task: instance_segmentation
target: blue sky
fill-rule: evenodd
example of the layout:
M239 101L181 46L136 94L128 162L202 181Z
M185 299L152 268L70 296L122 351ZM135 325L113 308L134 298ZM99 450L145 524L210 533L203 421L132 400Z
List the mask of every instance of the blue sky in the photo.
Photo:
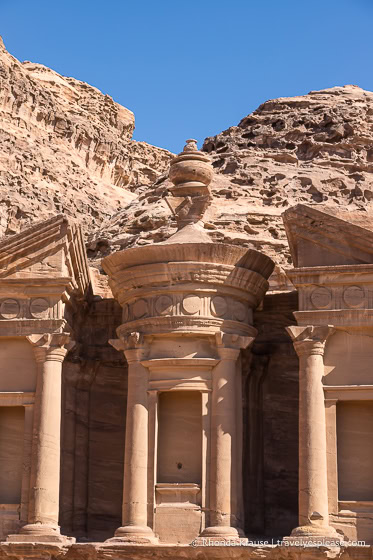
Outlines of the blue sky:
M178 0L0 0L0 32L9 51L20 60L30 60L44 64L63 74L83 80L95 86L135 113L136 127L134 138L178 152L187 138L194 137L201 143L205 137L216 134L233 125L267 99L304 94L311 90L353 83L373 91L373 0Z

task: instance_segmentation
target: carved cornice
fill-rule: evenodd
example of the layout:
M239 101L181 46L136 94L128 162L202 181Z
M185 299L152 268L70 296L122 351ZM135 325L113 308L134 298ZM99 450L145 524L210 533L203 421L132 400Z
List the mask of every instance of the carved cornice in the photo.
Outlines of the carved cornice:
M157 371L158 370L178 369L191 368L206 369L211 369L217 365L219 361L213 358L175 358L171 357L169 358L159 358L144 360L140 363L146 367L147 367L151 370Z
M219 292L225 295L246 300L249 306L255 307L259 304L268 286L268 281L255 271L231 265L208 263L196 261L178 262L158 263L135 266L128 271L123 271L116 276L115 281L111 281L113 293L121 305L129 304L134 299L146 295L156 295L157 291L166 291L177 297L178 292L187 291L207 291L210 285L211 298ZM167 291L163 286L168 286Z
M68 302L72 296L79 299L84 298L90 283L89 271L84 242L80 228L74 224L70 224L66 216L60 215L49 220L38 223L13 236L0 240L0 308L4 302L13 298L18 303L19 309L18 317L33 318L33 313L30 308L33 299L42 299L49 304L50 311L49 318L56 318L55 311L51 309L57 303L55 298ZM4 317L0 313L0 320Z
M223 331L234 332L242 336L251 336L256 330L250 325L236 321L224 320L216 318L199 316L195 317L182 315L174 317L147 317L138 320L123 324L117 328L117 333L120 338L127 336L131 332L135 330L143 333L147 335L162 335L171 334L174 336L185 336L192 335L210 336L221 330Z
M67 321L64 319L29 319L25 320L21 319L15 319L11 320L0 320L0 336L14 337L23 336L21 337L37 334L41 335L45 333L60 333L67 330Z
M299 356L306 355L323 355L324 353L326 340L335 332L335 328L329 325L327 326L295 326L287 327L286 329L293 341L294 347Z
M133 267L151 265L157 263L160 269L165 267L169 264L195 262L200 263L209 263L215 265L235 266L259 273L263 278L268 279L274 268L274 263L269 257L255 250L219 243L197 243L154 244L147 246L136 247L117 252L103 259L102 264L105 271L116 285L118 281L118 275L127 270L130 277Z
M336 265L341 265L345 263L354 263L358 264L369 263L373 262L373 233L370 229L333 215L330 212L300 204L285 211L283 218L294 266L317 266L325 262L325 254L329 255L329 261ZM308 251L304 243L315 245L315 251Z
M297 311L293 313L299 326L304 326L308 325L323 326L330 324L334 325L334 327L351 328L360 328L373 327L373 309L343 309L341 310L329 310L307 311Z

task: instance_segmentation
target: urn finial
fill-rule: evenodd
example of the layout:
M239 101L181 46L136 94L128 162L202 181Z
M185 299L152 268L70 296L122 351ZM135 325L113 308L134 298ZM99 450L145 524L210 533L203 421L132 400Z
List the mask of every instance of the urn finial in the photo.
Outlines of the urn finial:
M197 141L193 139L188 139L182 152L177 155L171 162L169 176L174 186L169 189L174 196L185 196L206 195L209 191L208 187L213 177L213 170L210 159L208 155L198 150L197 145Z
M187 141L186 139L186 144L184 147L183 152L194 152L198 151L197 142L197 140L193 139L188 139Z
M171 210L176 217L179 229L188 224L195 223L201 220L206 210L210 203L210 192L209 185L213 176L213 170L210 159L208 155L198 150L197 141L193 139L188 139L182 152L177 155L171 162L169 174L169 178L173 184L169 189L172 195L167 201Z

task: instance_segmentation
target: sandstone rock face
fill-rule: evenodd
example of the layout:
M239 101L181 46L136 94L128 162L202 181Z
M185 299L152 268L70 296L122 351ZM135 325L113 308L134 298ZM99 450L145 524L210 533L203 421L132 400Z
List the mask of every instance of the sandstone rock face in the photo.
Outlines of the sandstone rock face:
M98 89L76 79L64 77L44 66L28 62L21 63L8 53L0 40L0 235L17 232L30 222L47 218L62 212L75 219L86 228L98 227L104 218L108 217L126 205L135 196L131 192L135 187L151 184L161 172L166 170L172 154L165 150L131 140L134 127L134 116L132 112L114 102L110 96L102 94Z
M109 345L123 319L121 307L113 298L103 273L99 275L102 257L116 250L168 240L178 227L166 200L171 184L167 177L171 153L131 140L134 123L133 114L85 83L61 76L43 66L18 62L0 47L0 233L12 234L29 222L64 211L88 230L88 255L95 266L94 291L74 315L76 349L68 355L63 366L60 521L64 534L83 540L102 541L112 536L121 523L124 436L126 423L128 375L125 357ZM298 519L298 359L285 328L294 325L293 311L297 310L298 293L286 280L282 268L290 267L291 260L281 214L294 204L305 203L337 216L348 213L348 222L365 227L365 233L356 232L355 239L364 240L363 249L357 244L348 254L359 259L358 251L371 254L367 232L372 229L373 167L373 94L349 85L299 97L269 101L234 127L204 142L203 151L210 156L216 172L212 184L213 201L203 219L203 231L213 240L254 248L272 257L278 264L270 287L283 293L268 293L254 313L254 327L259 331L251 350L242 352L242 380L244 480L243 496L247 535L288 536ZM351 228L308 210L298 222L314 224L314 254L319 255L327 237L336 248L336 231L340 239L337 254L346 257L345 240L351 241ZM128 557L133 551L118 553L107 545L81 544L71 546L68 558ZM45 555L47 549L9 543L0 545L0 558L23 558L34 554ZM263 558L308 558L307 550L263 548L252 553ZM207 558L226 555L226 551L206 547L195 552L193 546L184 553L189 557ZM9 509L3 519L16 527L19 520L17 510ZM314 556L327 558L339 553L325 548ZM172 547L159 549L159 556L175 555ZM233 546L229 556L240 558L246 554ZM48 552L52 558L66 554L55 548ZM354 554L352 546L344 551L351 559ZM351 307L355 308L356 285L353 292ZM342 523L351 526L348 516ZM367 558L372 549L365 549Z
M348 220L372 220L373 198L373 93L365 91L356 86L344 86L311 93L305 96L267 101L238 124L205 141L202 149L211 156L216 173L211 186L214 200L205 218L205 228L213 239L254 248L267 254L282 267L289 267L290 259L281 214L287 208L300 202L317 206L327 206L332 213L349 212ZM92 256L115 249L166 239L175 229L175 223L164 200L170 182L161 178L103 225L90 247ZM283 278L278 267L276 284L281 287Z

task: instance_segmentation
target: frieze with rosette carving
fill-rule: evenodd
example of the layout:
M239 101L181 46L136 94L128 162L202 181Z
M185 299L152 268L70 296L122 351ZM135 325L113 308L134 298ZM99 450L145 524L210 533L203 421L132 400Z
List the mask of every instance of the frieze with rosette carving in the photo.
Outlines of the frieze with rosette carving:
M130 301L123 305L122 320L126 323L150 317L173 317L177 316L182 317L205 317L236 321L249 324L252 324L252 312L247 302L232 297L213 294L193 293L168 293L166 294L159 294Z
M373 309L373 287L371 288L366 285L343 285L331 286L311 285L300 288L300 309L307 310L365 309Z
M58 305L53 305L47 298L39 297L29 299L13 298L4 298L0 300L0 320L4 320L9 321L9 320L32 319L41 319L58 318Z

